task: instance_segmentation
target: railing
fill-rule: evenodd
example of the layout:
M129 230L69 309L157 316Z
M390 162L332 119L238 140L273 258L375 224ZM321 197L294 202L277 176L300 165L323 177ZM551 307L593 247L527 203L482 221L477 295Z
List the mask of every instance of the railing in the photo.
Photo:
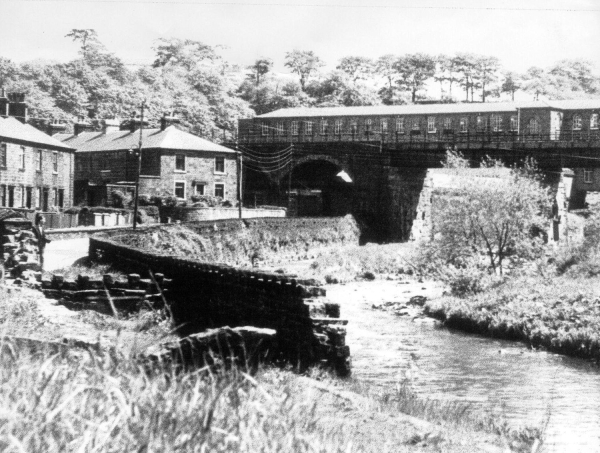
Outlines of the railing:
M527 131L501 131L485 130L460 132L453 130L443 130L429 131L420 129L401 132L388 132L372 131L357 133L321 134L317 133L309 135L300 134L294 135L287 133L279 134L275 131L266 135L240 135L240 143L253 144L280 143L284 144L297 143L323 143L346 142L372 142L376 141L389 144L394 143L404 144L421 143L507 143L556 142L567 142L600 141L600 130L558 130L541 133L534 133Z

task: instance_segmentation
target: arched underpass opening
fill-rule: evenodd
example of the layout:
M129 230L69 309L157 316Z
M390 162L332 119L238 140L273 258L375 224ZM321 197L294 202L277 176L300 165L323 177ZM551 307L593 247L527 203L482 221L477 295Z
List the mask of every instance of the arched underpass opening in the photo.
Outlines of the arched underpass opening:
M331 162L322 160L315 160L303 163L293 168L291 175L287 174L291 215L306 216L342 216L351 212L353 183L349 175L343 169Z

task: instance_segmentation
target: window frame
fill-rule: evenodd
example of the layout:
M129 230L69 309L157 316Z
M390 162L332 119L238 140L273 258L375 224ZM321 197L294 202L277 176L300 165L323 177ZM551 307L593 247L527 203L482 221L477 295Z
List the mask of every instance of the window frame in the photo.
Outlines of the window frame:
M581 114L574 114L572 118L572 129L573 131L577 131L582 130L583 123Z
M268 136L269 134L269 127L267 123L266 122L262 122L261 125L261 136Z
M388 122L387 118L381 118L380 121L380 132L382 135L387 134L388 130Z
M396 133L399 134L405 134L405 124L404 117L397 117L396 120Z
M444 116L443 129L445 131L450 131L454 128L453 127L452 117L446 116L445 118Z
M491 128L493 132L502 132L503 126L503 120L502 115L496 114L492 114L490 119L491 127Z
M294 136L300 135L299 134L298 121L292 121L290 124L291 135Z
M176 198L185 200L186 198L186 181L184 180L175 180L174 183L174 187L173 185L174 190L173 193ZM179 197L177 194L177 191L178 185L182 185L183 193L183 197Z
M510 120L510 131L513 132L517 132L519 129L518 116L516 115L511 115Z
M328 120L324 119L323 118L320 122L320 135L328 135Z
M200 183L196 183L194 186L194 195L200 196L204 196L206 191L205 190L206 184ZM200 194L198 188L201 187L202 189Z
M358 134L358 121L355 119L351 121L350 126L350 130L352 135L354 136Z
M459 121L459 133L468 133L469 129L469 124L468 117L461 117Z
M182 153L179 153L175 154L175 172L181 173L185 173L186 171L186 155ZM182 164L183 168L179 168L180 166L180 159L182 159L183 166Z
M343 123L341 119L336 119L334 123L334 134L337 135L341 135L342 131L342 125Z
M221 182L217 183L214 183L214 188L213 192L215 197L219 197L219 195L217 195L217 186L221 186L222 188L223 194L220 198L225 199L225 193L226 195L225 188L225 184Z
M37 170L35 170L39 173L42 173L43 169L43 150L40 148L38 148L37 151Z
M304 131L305 135L313 135L313 121L305 121L304 124Z
M595 130L599 129L600 115L597 113L592 113L590 116L590 128L591 130Z
M53 174L58 174L58 170L59 166L58 162L59 158L59 154L57 151L53 151L53 159L52 163L53 167ZM105 169L109 169L108 156L106 156L105 159L105 164L104 164L107 168Z
M587 184L589 184L593 183L593 170L591 169L585 169L584 167L583 172L583 182Z
M531 117L528 123L528 133L531 135L535 135L540 134L540 122L537 116L532 118Z
M8 148L6 143L2 142L1 144L0 142L0 168L6 169L7 168L8 154Z
M42 206L43 192L43 187L39 186L37 187L36 188L36 202L35 200L36 209L41 210Z
M17 168L21 171L25 171L26 169L26 157L25 146L20 146L19 149L18 157L19 161L19 168Z
M369 135L372 131L372 121L370 118L366 118L364 122L365 128L365 134Z
M280 121L276 123L276 128L275 132L277 136L283 136L284 134L284 123L281 121Z
M214 169L214 173L217 174L225 174L226 172L225 161L225 157L223 156L215 156ZM222 170L218 170L221 165L218 164L222 162Z
M419 118L415 118L412 120L411 127L411 131L421 131L421 127L420 120Z
M427 132L430 133L435 133L437 132L436 123L436 117L434 116L428 116L427 119Z

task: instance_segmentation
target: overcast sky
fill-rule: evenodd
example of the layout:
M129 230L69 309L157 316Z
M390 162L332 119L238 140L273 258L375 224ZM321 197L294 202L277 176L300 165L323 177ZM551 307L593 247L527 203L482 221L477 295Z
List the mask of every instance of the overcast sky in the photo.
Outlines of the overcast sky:
M77 57L77 46L64 37L72 28L94 28L107 48L129 63L150 63L153 58L152 45L161 37L187 38L226 47L221 53L232 63L247 65L262 56L273 58L276 70L285 71L283 64L285 53L293 49L312 50L332 68L342 56L359 55L375 58L388 53L399 54L419 52L440 53L471 52L498 56L507 69L522 71L533 65L545 67L563 58L583 58L594 61L600 71L600 0L371 0L323 0L209 0L0 0L3 23L0 29L0 55L19 62L40 58L63 61Z

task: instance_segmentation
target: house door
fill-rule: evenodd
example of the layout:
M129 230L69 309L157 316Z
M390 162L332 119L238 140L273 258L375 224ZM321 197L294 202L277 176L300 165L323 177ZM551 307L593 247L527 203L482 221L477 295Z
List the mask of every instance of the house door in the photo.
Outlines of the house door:
M49 208L49 189L43 189L43 198L42 211L47 212L48 212Z
M560 134L562 126L562 118L563 114L561 112L551 111L550 134L550 140L560 140Z

